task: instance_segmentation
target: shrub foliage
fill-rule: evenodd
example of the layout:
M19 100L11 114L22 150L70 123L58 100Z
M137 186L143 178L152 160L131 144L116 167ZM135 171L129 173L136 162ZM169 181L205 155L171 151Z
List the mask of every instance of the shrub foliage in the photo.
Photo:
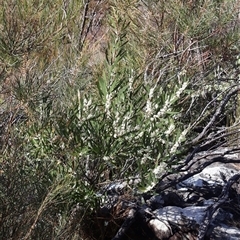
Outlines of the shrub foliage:
M190 148L203 141L209 132L216 131L223 126L231 131L238 127L239 115L238 95L234 94L234 98L224 105L224 112L215 115L226 95L237 86L239 79L239 8L237 0L204 1L126 1L120 0L103 1L52 1L2 0L0 12L0 74L1 88L0 97L1 109L0 136L1 146L0 169L0 198L1 202L0 227L0 239L97 239L87 231L96 220L94 215L105 198L99 193L105 184L120 180L129 181L129 191L132 195L149 190L157 181L158 174L162 171L170 170ZM105 239L106 233L103 229L96 230L99 239ZM208 125L207 131L199 137L195 137ZM138 184L133 187L130 183L134 179L138 179ZM231 137L228 143L236 142Z

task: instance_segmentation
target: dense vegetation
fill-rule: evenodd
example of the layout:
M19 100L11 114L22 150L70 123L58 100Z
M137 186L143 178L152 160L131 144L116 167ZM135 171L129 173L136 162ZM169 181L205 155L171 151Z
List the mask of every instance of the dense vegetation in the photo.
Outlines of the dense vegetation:
M223 128L228 134L237 130L239 121L238 99L235 89L238 85L239 77L239 38L239 0L203 0L199 1L169 0L165 1L87 0L77 1L69 0L57 1L41 0L0 0L0 104L0 239L106 239L107 224L104 225L104 219L97 219L96 213L104 198L99 192L104 184L123 179L129 181L128 198L151 188L157 181L158 172L163 168L170 170L172 165L177 163L192 147L203 141L209 133ZM224 106L224 111L218 112L223 100L231 91L235 91L232 98ZM228 144L236 143L237 133L228 138ZM137 178L141 180L136 187L131 187L130 181ZM111 224L112 230L119 223L113 218ZM95 231L88 232L94 226Z

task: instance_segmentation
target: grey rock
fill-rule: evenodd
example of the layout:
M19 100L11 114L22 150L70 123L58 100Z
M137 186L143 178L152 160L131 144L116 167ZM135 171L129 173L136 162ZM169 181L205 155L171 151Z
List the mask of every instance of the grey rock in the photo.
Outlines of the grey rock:
M214 228L210 237L210 240L239 240L240 238L240 229L233 227L232 227L228 225L221 224L220 226L217 226Z
M166 221L172 224L177 225L181 228L181 224L183 226L191 224L193 228L193 226L200 225L203 221L206 214L207 207L203 206L197 206L182 208L174 206L168 206L161 209L160 209L154 211L154 215L159 219L163 221Z

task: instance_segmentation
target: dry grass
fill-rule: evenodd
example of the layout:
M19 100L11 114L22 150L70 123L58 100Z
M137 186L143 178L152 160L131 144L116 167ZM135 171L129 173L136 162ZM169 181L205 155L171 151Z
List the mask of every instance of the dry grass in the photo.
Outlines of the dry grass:
M153 171L163 161L171 168L170 156L175 153L179 158L187 148L186 142L196 137L196 129L205 126L214 114L226 91L239 81L239 71L236 62L239 51L239 4L237 0L205 1L128 1L120 0L54 1L0 0L0 81L0 134L1 146L0 169L0 227L0 238L5 239L92 239L84 231L94 226L99 239L105 239L107 227L103 224L106 219L98 219L96 213L102 200L97 194L102 183L119 179L126 179L140 174L145 181L141 186L145 190L156 181ZM238 104L232 98L226 106L225 111L213 125L211 131L224 124L224 117L231 117L230 127L239 124ZM112 226L117 226L121 214L114 213L111 219Z

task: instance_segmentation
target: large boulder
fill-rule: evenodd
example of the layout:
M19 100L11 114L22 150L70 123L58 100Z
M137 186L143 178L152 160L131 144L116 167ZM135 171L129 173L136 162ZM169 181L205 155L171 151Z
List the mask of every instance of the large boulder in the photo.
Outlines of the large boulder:
M201 152L194 155L190 160L188 159L180 165L176 167L175 173L163 173L157 185L149 192L138 196L130 200L125 198L126 193L123 188L127 186L126 181L122 184L110 185L108 193L114 193L110 198L114 197L116 203L122 202L122 212L129 213L129 209L134 209L135 215L125 214L124 222L113 240L129 238L125 237L132 231L136 231L136 225L142 226L138 232L138 239L172 239L170 240L182 239L240 239L240 211L239 200L240 202L239 183L240 175L238 167L239 161L238 157L234 152L227 148L223 148L212 151ZM147 228L153 235L149 238L146 237L140 238L139 232ZM116 205L112 204L108 209L113 216L115 213ZM122 193L118 196L119 186Z

